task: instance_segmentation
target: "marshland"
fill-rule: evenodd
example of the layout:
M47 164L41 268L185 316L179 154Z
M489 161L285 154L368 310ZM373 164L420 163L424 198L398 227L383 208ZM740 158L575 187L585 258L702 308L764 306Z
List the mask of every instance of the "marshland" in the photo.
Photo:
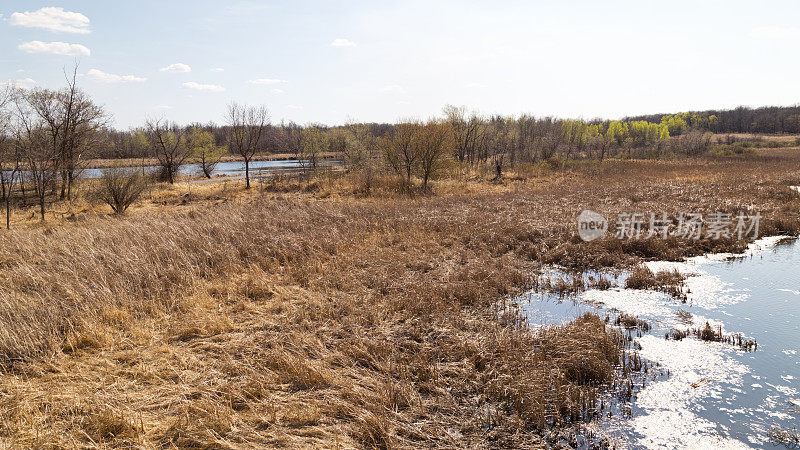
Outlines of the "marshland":
M2 302L1 328L3 439L11 446L376 446L540 446L586 419L621 376L618 368L632 348L625 337L642 319L624 316L620 328L600 310L554 327L532 327L513 299L539 283L539 275L555 267L567 274L632 272L625 282L596 283L602 292L614 286L661 291L684 309L689 307L675 295L685 280L676 270L653 271L639 264L656 260L675 261L709 252L742 252L748 240L620 240L610 236L588 243L578 239L575 219L587 207L610 217L628 210L701 211L760 209L763 235L796 235L800 229L800 197L789 188L800 180L800 151L791 146L720 154L731 138L704 132L708 148L696 154L650 154L680 143L680 137L665 138L648 147L609 146L608 158L599 159L589 150L565 150L543 159L541 142L558 135L531 136L531 144L509 161L495 152L505 144L487 146L459 161L457 141L462 116L452 114L432 124L399 124L374 139L375 147L357 147L360 125L318 132L319 139L372 152L354 157L350 147L336 154L342 165L333 168L306 162L293 173L271 173L261 186L238 177L175 174L173 184L128 168L106 168L99 179L75 177L71 194L60 200L57 173L46 187L44 220L33 180L23 177L12 185L10 229L1 234ZM410 177L391 163L404 126L412 129L411 143L430 125L448 138L427 187L416 164ZM525 119L495 123L467 115L466 123L478 122L486 143L504 126L516 138ZM189 150L194 129L174 128L162 132ZM111 209L113 194L133 195L128 209ZM593 292L589 283L569 281L564 293ZM19 150L21 136L8 135L7 144ZM132 134L156 140L154 128ZM569 125L555 121L548 130L560 132ZM496 158L504 159L498 179Z
M737 448L796 445L800 413L800 347L800 105L708 109L697 105L729 104L682 83L679 89L658 74L611 80L595 74L615 95L601 98L573 79L575 58L563 59L569 39L558 33L554 49L528 60L532 42L556 31L531 25L528 6L464 6L469 33L461 34L453 13L432 2L422 17L437 16L459 39L412 32L419 20L399 20L420 6L369 6L370 17L350 16L351 28L381 39L320 38L320 28L342 26L329 4L302 20L287 6L236 3L219 10L215 20L195 16L212 5L164 5L118 6L119 12L87 4L93 18L59 7L1 12L0 33L18 40L8 58L15 71L0 91L0 448ZM612 20L580 45L607 47ZM281 46L269 45L270 57L253 57L271 35L280 31ZM189 65L160 54L204 50ZM759 92L742 98L789 105L792 100ZM134 58L144 47L152 61L120 64L114 54ZM596 63L617 75L632 67L626 60L611 68L604 59ZM776 30L755 28L750 39L775 38ZM483 76L516 88L515 92L478 81ZM41 41L49 33L84 44ZM402 25L403 44L385 34ZM516 45L487 47L493 36ZM707 74L709 93L724 82ZM477 16L488 31L476 42ZM201 37L189 47L186 29ZM150 37L140 31L151 26L162 30ZM643 16L659 22L671 12ZM683 51L670 64L693 56ZM567 108L579 96L588 103ZM345 116L346 107L365 118Z

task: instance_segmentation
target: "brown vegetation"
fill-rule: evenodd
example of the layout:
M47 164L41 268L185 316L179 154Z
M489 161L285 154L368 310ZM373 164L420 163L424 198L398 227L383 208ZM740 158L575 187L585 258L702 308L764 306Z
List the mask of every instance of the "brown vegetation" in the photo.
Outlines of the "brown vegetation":
M541 428L579 417L593 401L601 384L612 379L619 356L619 340L597 316L586 316L565 327L531 332L503 300L526 288L542 263L574 269L634 266L644 259L674 259L710 251L742 249L745 243L731 240L618 241L610 237L585 244L577 238L575 220L581 209L593 209L610 217L625 211L707 212L758 209L763 214L762 234L800 232L800 198L786 186L800 182L800 154L776 149L744 160L613 161L569 164L557 172L544 166L518 166L500 183L485 183L493 174L470 173L434 184L435 195L407 198L390 181L374 184L370 198L355 197L351 173L297 182L298 191L278 194L213 185L187 193L180 183L149 195L122 218L103 216L99 206L89 206L71 223L55 228L21 222L18 229L0 234L0 353L5 357L0 382L0 442L13 446L265 447L541 446Z

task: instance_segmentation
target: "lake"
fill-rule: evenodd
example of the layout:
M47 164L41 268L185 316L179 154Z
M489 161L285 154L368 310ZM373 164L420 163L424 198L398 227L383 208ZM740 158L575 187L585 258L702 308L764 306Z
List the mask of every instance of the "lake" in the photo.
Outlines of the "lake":
M564 323L585 311L613 317L622 312L638 316L652 324L652 330L632 335L641 356L658 368L636 392L628 408L629 417L605 417L596 424L604 436L624 448L774 448L770 430L800 430L800 242L768 237L752 244L745 255L715 255L693 258L681 263L653 262L647 264L653 271L676 269L685 274L688 297L685 303L661 292L614 288L602 291L590 289L572 298L562 299L549 294L528 293L517 301L533 327ZM756 351L745 351L729 343L702 341L690 336L681 340L666 340L664 334L673 329L702 328L706 322L728 334L740 333L758 344ZM614 284L624 286L624 274Z
M294 159L286 160L271 160L251 161L250 168L251 175L257 175L261 173L274 173L283 171L296 170L302 167L300 160ZM233 161L231 162L221 162L217 164L213 173L215 175L233 176L238 175L243 175L245 170L245 164L241 161ZM199 164L186 164L181 166L179 173L181 175L203 175ZM90 168L82 171L82 176L86 178L99 178L102 174L103 169L99 168ZM340 161L324 160L318 165L325 166L334 166L340 164ZM159 166L144 166L144 170L151 171L157 170Z

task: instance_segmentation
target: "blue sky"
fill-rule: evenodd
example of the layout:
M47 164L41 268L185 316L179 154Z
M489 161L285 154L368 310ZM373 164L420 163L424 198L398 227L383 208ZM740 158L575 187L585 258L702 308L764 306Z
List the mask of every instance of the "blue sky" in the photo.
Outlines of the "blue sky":
M3 0L0 8L0 81L19 80L17 84L55 88L63 85L63 68L79 61L80 85L112 114L118 128L141 125L147 117L162 117L181 122L223 122L225 105L231 101L268 105L273 121L288 120L337 124L350 118L362 121L391 121L411 117L424 118L439 114L445 104L465 105L485 113L553 115L564 117L619 117L633 114L768 104L789 105L800 101L800 3L794 1L563 1L559 2L393 1L224 2L212 1L78 1L48 2Z

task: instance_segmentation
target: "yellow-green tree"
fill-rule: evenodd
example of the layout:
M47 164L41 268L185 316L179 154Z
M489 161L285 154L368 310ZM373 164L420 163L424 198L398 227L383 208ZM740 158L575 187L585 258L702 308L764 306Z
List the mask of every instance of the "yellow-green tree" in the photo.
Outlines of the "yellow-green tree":
M227 153L227 146L217 146L213 133L204 130L195 126L190 129L188 136L188 145L192 157L197 159L203 174L206 178L211 178L213 172L224 154Z
M612 121L609 125L606 131L606 137L613 140L620 146L623 144L628 137L628 128L626 123L618 121Z
M301 164L311 169L312 171L317 169L322 153L326 151L328 147L328 141L324 132L319 127L313 126L308 126L302 130L300 138L300 156Z
M661 123L667 126L670 136L676 136L681 135L687 127L687 122L685 118L680 115L670 115L666 116L662 116Z

